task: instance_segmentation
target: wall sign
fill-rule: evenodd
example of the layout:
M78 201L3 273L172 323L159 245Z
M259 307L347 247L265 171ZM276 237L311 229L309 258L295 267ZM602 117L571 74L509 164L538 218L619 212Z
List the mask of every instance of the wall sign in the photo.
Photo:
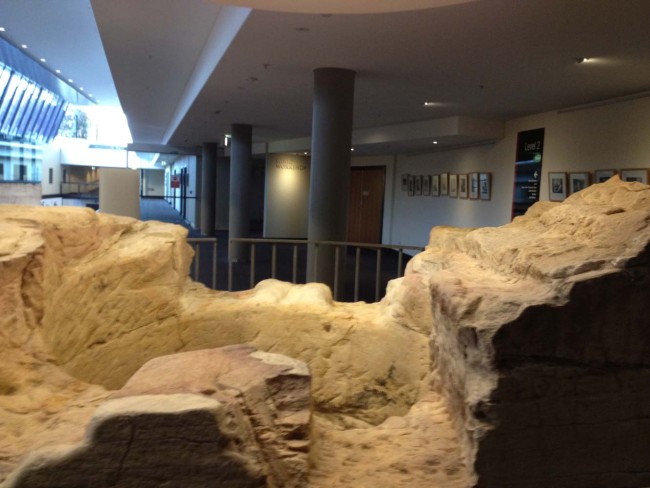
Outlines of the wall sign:
M540 185L542 170L542 159L544 140L544 128L518 132L513 198L512 213L512 218L524 214L529 207L539 200Z

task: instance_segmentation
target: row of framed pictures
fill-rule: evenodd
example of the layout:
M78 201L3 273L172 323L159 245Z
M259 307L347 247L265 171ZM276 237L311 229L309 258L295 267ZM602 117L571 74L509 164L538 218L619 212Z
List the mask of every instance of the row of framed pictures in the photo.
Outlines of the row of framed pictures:
M561 201L571 194L580 191L593 183L591 182L600 183L604 182L618 173L622 181L631 182L636 181L644 184L648 184L650 171L647 167L641 169L623 169L619 171L615 169L596 170L593 174L593 180L591 172L549 172L549 200L554 201Z
M435 197L444 196L448 196L454 198L490 200L492 181L491 173L479 172L465 174L445 173L430 175L419 175L403 174L401 178L401 185L402 191L407 191L409 196L431 196Z

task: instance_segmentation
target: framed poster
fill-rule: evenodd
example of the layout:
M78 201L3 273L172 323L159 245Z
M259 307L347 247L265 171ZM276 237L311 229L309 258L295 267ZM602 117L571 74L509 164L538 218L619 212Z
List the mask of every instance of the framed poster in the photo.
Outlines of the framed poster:
M491 200L491 173L479 173L479 194L481 200Z
M458 177L458 194L459 198L466 199L468 198L468 175L466 174L459 174Z
M564 172L549 172L549 201L563 201L567 196L567 174Z
M417 175L413 178L415 178L415 195L418 196L422 194L422 177L421 175Z
M622 181L629 182L639 182L644 184L648 184L648 169L622 169L620 173Z
M479 173L475 172L469 174L469 199L479 199Z
M458 195L458 175L456 174L449 174L449 182L448 187L449 193L449 197L456 198Z
M408 175L408 196L414 196L415 192L415 179L414 175Z
M597 170L595 171L595 175L594 182L597 183L603 183L608 180L617 173L617 170L613 169L604 169L602 170Z
M401 190L404 191L408 191L409 185L409 174L402 174L401 177Z
M440 196L444 196L448 195L448 191L449 175L448 173L444 173L440 174Z
M431 196L439 197L440 193L440 175L436 174L431 176Z
M422 178L422 195L427 196L431 195L430 194L430 189L431 177L428 175L423 175Z
M569 194L572 194L582 190L587 187L591 184L591 172L570 172L569 175L569 184L568 188Z

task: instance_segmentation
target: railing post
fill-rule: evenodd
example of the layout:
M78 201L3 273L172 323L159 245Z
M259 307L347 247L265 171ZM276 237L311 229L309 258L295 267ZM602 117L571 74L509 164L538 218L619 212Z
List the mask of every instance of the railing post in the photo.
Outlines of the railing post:
M233 280L233 263L229 252L227 257L228 263L228 291L232 292ZM229 249L230 250L232 242L232 238L229 242L228 250Z
M398 257L397 274L397 278L400 278L402 275L403 252L403 247L399 248Z
M218 242L216 238L213 243L213 250L212 273L212 289L215 290L217 289L217 271L218 253L217 255L218 249Z
M250 268L250 286L251 290L254 286L255 282L255 270L256 250L255 243L251 243L251 247Z
M360 256L361 248L357 246L356 248L355 261L354 289L354 300L355 302L359 300L359 286L360 264Z
M277 251L277 246L276 244L272 244L272 260L271 267L272 267L271 272L271 276L274 280L276 277L276 271Z
M340 248L341 246L335 246L335 254L334 267L335 265L334 274L334 280L333 289L334 299L338 301L338 293L339 271Z
M378 301L379 299L381 280L381 248L378 248L376 252L377 252L376 265L375 290L375 301Z

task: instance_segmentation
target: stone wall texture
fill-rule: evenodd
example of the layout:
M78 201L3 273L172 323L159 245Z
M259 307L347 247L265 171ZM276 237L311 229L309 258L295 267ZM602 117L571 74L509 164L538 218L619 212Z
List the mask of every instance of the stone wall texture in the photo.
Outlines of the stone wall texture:
M592 186L560 203L540 202L510 224L497 228L469 229L433 228L427 248L411 260L404 277L390 282L383 300L375 304L333 302L329 288L320 284L294 285L269 279L244 293L213 292L187 278L192 255L182 227L93 213L90 209L0 205L0 486L279 486L332 487L381 485L395 487L640 488L650 486L650 282L650 186L613 180ZM111 441L113 457L102 455Z

